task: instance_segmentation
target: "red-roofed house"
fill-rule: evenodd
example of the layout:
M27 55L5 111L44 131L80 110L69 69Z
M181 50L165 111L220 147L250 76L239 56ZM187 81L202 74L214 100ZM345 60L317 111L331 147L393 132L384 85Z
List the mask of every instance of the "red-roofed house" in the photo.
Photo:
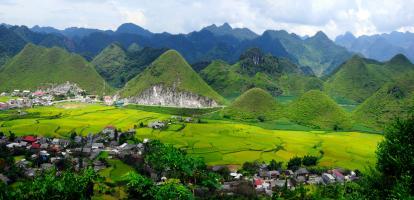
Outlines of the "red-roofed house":
M42 144L36 143L32 143L31 148L34 149L40 149L41 145Z
M34 136L25 136L21 139L24 141L29 143L33 143L37 141L37 138Z
M259 178L258 179L254 179L254 183L255 187L261 186L263 184L263 180Z

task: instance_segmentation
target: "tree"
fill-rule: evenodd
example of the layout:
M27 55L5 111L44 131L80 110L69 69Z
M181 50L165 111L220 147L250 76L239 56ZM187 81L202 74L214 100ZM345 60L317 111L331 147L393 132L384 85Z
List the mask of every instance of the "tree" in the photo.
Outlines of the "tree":
M306 166L315 166L317 164L318 158L315 156L307 155L305 156L304 156L302 160L302 164Z
M245 175L253 175L257 173L259 169L259 164L256 162L245 162L244 164L243 162L242 170Z
M376 166L379 172L383 174L385 182L381 184L388 188L383 191L392 190L392 195L399 197L398 193L407 193L414 196L414 130L414 117L412 116L405 120L398 119L387 128L385 132L384 139L378 146L377 152L376 152L378 161ZM400 194L404 196L408 194Z
M0 131L0 138L4 136L4 132L2 131Z
M302 159L299 157L296 156L292 158L288 161L287 168L292 170L296 170L300 167L302 163Z
M74 130L72 133L71 131L70 139L73 141L77 135L77 134Z
M16 138L15 133L14 133L10 131L9 132L9 141L14 141Z
M278 170L282 168L283 162L278 162L273 159L272 159L269 164L268 166L268 170Z
M154 187L155 186L151 179L149 179L141 175L134 172L129 172L126 176L125 178L127 182L127 189L130 199L152 199L152 195L151 193L152 187Z
M158 200L172 199L177 200L189 200L194 199L192 193L188 188L183 185L182 185L178 179L169 179L163 184L155 188L153 188L154 196L153 194L153 199Z

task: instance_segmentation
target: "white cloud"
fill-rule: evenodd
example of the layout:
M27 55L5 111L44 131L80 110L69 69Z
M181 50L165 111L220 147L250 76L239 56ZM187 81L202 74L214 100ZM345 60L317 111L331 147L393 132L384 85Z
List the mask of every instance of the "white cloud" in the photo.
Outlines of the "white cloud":
M132 22L150 30L156 32L186 33L190 31L197 30L212 23L221 24L228 21L233 27L247 27L259 33L269 29L282 29L302 35L312 35L319 30L326 32L328 36L333 37L346 31L350 31L357 35L385 32L396 30L413 30L414 24L414 0L260 0L177 0L84 0L0 0L0 21L5 23L16 24L52 26L62 28L73 26L77 26L107 29L114 29L121 24L127 22Z

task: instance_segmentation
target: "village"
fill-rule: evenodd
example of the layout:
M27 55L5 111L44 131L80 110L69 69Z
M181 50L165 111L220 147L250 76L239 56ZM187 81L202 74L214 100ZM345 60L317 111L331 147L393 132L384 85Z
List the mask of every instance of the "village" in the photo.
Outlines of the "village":
M158 172L144 162L147 144L152 140L146 139L141 141L135 138L136 129L132 129L122 132L114 126L107 126L100 132L96 134L91 133L86 136L77 135L76 133L72 133L69 138L46 137L31 135L17 137L13 135L6 137L4 133L1 133L0 142L0 146L4 146L11 152L14 157L24 157L16 161L16 165L21 171L21 176L16 179L31 179L35 176L51 169L62 170L70 168L76 171L91 167L98 172L110 166L106 159L117 159L131 165L142 166L146 175L151 178L154 182L161 182L168 179L163 172ZM277 189L285 188L293 190L300 185L324 185L336 183L343 183L359 179L355 172L338 169L333 169L322 172L312 172L303 166L296 169L269 169L269 164L261 163L255 170L254 174L245 174L242 169L230 168L224 165L210 166L209 171L216 173L225 172L224 176L230 177L220 180L221 184L220 191L228 195L237 193L247 186L258 194L271 195ZM155 121L146 125L150 128L155 129L162 129L169 125L167 121ZM0 173L0 180L7 184L11 184L14 180ZM186 122L190 122L194 119L174 116L169 121L170 124L174 120L181 120ZM102 154L108 155L103 159Z
M66 83L55 85L50 86L44 89L39 89L34 91L26 90L22 90L16 89L9 93L3 91L0 95L0 97L11 97L8 101L4 102L0 102L0 110L30 108L34 106L50 106L56 103L69 102L96 103L103 103L106 105L113 105L120 106L124 105L124 100L118 100L118 96L104 96L100 97L97 95L88 95L84 90L74 83L66 82Z

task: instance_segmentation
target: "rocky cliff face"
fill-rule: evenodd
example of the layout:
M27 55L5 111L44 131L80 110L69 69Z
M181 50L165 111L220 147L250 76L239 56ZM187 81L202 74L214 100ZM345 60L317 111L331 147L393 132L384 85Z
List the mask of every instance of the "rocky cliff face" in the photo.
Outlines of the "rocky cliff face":
M162 85L155 85L147 89L137 96L128 98L128 102L132 103L148 105L172 106L181 107L199 108L206 107L216 107L218 106L217 102L207 97L202 96L189 92L184 91L180 91L176 88L166 87Z

